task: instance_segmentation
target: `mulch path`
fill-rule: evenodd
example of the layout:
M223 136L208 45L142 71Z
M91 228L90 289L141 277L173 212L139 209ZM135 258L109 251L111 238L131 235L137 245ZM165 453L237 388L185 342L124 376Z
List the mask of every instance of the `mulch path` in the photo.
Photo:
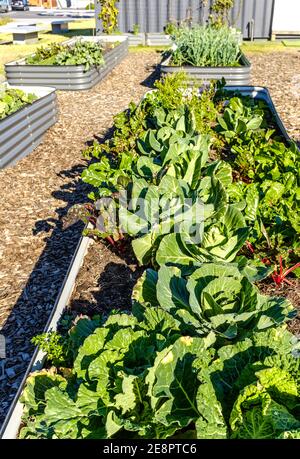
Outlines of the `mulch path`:
M290 136L296 141L300 142L300 51L297 50L288 52L258 53L246 53L252 64L252 84L258 86L264 86L268 88L276 108Z
M131 53L105 80L91 90L79 92L58 92L58 99L60 116L58 122L47 133L42 143L35 151L11 168L0 171L1 194L0 201L0 226L1 230L0 251L0 333L6 337L6 359L0 359L0 425L19 385L34 348L30 342L31 337L43 330L54 304L82 231L82 223L77 223L63 230L63 219L73 205L85 202L88 189L80 180L80 173L87 163L82 158L82 150L94 140L104 135L113 122L113 116L127 107L131 100L139 101L141 97L148 89L154 64L158 61L159 55L155 53Z
M86 163L81 159L81 152L86 142L104 135L113 122L113 115L126 108L131 99L138 101L147 88L141 84L152 72L151 66L158 62L159 54L147 52L129 55L125 61L104 81L91 91L82 92L59 93L60 120L47 134L43 143L36 151L12 168L0 172L0 179L6 191L0 206L0 226L4 228L0 249L0 322L3 326L2 332L7 338L7 359L0 361L0 423L5 414L28 363L32 349L29 339L43 329L53 305L80 236L82 225L77 223L63 230L62 220L72 206L86 201L87 187L79 181L80 174ZM101 242L91 244L83 265L77 278L75 287L69 306L72 311L89 314L106 313L111 309L130 309L131 290L141 272L132 260L123 260ZM296 51L287 53L249 54L252 64L252 84L269 87L277 109L290 135L300 142L300 94L298 77L300 73L300 54ZM1 365L4 361L4 371L1 377ZM6 369L12 369L9 380ZM296 323L293 330L299 330Z

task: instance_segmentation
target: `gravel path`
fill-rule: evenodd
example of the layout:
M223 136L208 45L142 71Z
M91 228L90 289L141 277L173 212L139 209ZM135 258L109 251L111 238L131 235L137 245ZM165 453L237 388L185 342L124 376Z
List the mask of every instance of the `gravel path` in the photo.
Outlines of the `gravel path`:
M29 360L32 349L29 339L43 329L53 305L81 233L81 224L76 224L63 231L61 220L73 204L85 202L86 188L79 180L81 170L85 164L80 155L86 142L91 142L95 136L102 136L112 124L113 115L127 107L130 100L138 101L147 88L141 83L152 73L152 66L159 60L159 55L151 52L130 54L122 64L104 81L91 91L85 92L59 93L60 120L47 134L44 141L35 152L12 168L0 172L2 193L0 205L0 226L2 235L0 245L0 326L6 338L7 358L0 360L0 424L18 387ZM252 84L268 87L277 109L290 135L300 142L300 53L296 51L287 53L248 54L253 64ZM79 276L72 300L72 308L80 307L95 308L100 298L108 307L116 299L125 309L130 293L125 289L121 297L112 295L117 286L108 281L117 273L133 282L136 274L100 244L93 244Z
M114 115L127 107L131 100L139 101L143 93L148 89L144 82L152 73L152 65L159 59L156 53L145 53L131 54L101 83L90 91L58 93L60 116L56 125L48 131L42 144L31 154L19 162L15 167L0 171L1 194L0 201L0 226L1 230L0 251L0 332L6 339L6 359L0 359L0 425L28 364L33 347L30 343L30 338L43 329L54 303L82 230L81 224L76 224L63 231L61 220L72 205L86 201L86 188L80 181L80 173L85 164L80 155L87 142L91 142L97 136L102 136L112 124Z

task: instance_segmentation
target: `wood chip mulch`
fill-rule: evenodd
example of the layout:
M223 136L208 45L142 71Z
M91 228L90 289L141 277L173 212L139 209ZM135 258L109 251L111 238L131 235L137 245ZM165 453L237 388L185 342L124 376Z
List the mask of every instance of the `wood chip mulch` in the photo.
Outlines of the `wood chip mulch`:
M251 76L252 84L258 86L264 86L268 88L276 108L291 138L300 143L300 50L287 51L289 52L257 53L246 53L252 64Z
M36 150L13 167L0 171L1 194L0 201L0 226L1 230L0 251L0 328L0 332L6 338L6 359L0 359L0 425L3 420L29 362L33 349L30 339L43 330L53 306L77 244L81 235L82 225L77 223L64 230L62 220L72 206L86 201L87 186L80 182L80 174L86 163L82 158L82 150L95 139L104 135L113 122L113 116L127 107L131 100L138 102L143 94L148 90L154 65L160 59L157 53L130 53L130 54L108 77L91 90L79 92L58 92L59 112L59 121L47 133L42 143Z
M85 142L93 140L93 136L102 137L112 124L113 115L126 108L131 99L138 101L147 88L141 84L147 77L146 85L152 82L148 78L159 59L159 54L147 52L132 54L104 81L91 91L82 92L59 93L60 120L47 134L43 143L37 150L13 168L0 172L3 193L0 208L0 225L3 230L0 246L0 322L3 326L2 331L7 338L7 359L0 360L0 421L1 423L28 363L32 349L29 339L42 330L53 305L79 238L82 226L77 223L63 231L62 220L72 206L86 201L87 187L80 182L80 174L85 163L80 156ZM69 307L75 312L92 314L120 308L129 310L131 290L141 272L133 262L122 259L98 241L91 245L79 274ZM252 65L252 84L268 87L277 109L291 137L300 142L300 53L292 51L288 53L249 54ZM295 323L294 331L299 330Z

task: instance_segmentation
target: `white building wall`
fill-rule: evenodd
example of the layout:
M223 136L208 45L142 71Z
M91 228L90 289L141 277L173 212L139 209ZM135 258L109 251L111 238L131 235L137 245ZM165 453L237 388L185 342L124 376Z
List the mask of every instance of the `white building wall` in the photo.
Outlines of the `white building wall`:
M283 32L300 33L300 0L275 0L273 20L272 28L273 32Z

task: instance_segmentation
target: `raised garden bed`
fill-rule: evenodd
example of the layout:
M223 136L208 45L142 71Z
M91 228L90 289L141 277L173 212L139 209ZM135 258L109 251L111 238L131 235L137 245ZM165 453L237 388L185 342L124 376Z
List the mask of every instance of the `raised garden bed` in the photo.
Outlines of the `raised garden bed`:
M183 71L187 74L191 81L197 85L202 82L206 84L213 80L225 79L227 85L239 85L244 86L250 84L250 78L251 64L241 51L239 36L234 29L229 29L224 26L219 28L215 28L211 26L196 26L189 28L184 26L175 28L171 36L172 46L161 63L161 70L162 74L174 73Z
M68 303L68 301L72 292L76 276L82 263L88 247L88 241L86 238L82 238L75 255L65 280L54 310L48 323L45 331L55 330L61 314ZM6 419L1 432L1 438L16 438L20 425L22 413L22 404L18 401L26 380L24 379L13 405ZM265 88L253 87L246 87L242 88L238 87L231 87L227 90L233 91L238 90L244 95L248 95L253 98L258 100L262 100L266 102L270 111L273 115L277 125L277 129L288 142L289 139L282 123L279 118L268 92ZM28 377L29 372L42 368L44 355L45 354L36 352L32 360L27 373Z
M184 71L195 84L204 83L208 83L213 80L217 80L225 78L227 86L238 85L245 86L250 83L251 69L251 64L244 54L242 54L240 60L240 66L228 67L205 67L181 66L170 65L171 55L163 60L160 65L160 70L162 74L170 74Z
M171 44L172 43L170 38L169 35L168 35L161 33L147 33L146 36L146 45L149 46L170 46Z
M41 141L43 136L49 127L50 127L57 121L57 107L55 89L51 87L26 86L26 89L22 86L7 86L9 87L22 90L28 93L34 93L38 98L31 104L26 105L14 113L1 120L0 121L0 169L12 165L18 160L32 152Z
M105 64L99 67L93 67L86 71L83 65L67 65L63 66L53 65L29 65L25 63L25 59L21 59L13 62L7 63L5 66L6 76L9 83L15 85L20 84L24 85L51 86L61 90L86 90L91 88L98 83L110 73L114 67L120 63L128 53L128 41L126 37L118 36L111 36L109 37L78 37L84 41L94 41L104 43L118 43L114 48L107 51L104 55ZM77 41L77 37L64 43L71 45Z

